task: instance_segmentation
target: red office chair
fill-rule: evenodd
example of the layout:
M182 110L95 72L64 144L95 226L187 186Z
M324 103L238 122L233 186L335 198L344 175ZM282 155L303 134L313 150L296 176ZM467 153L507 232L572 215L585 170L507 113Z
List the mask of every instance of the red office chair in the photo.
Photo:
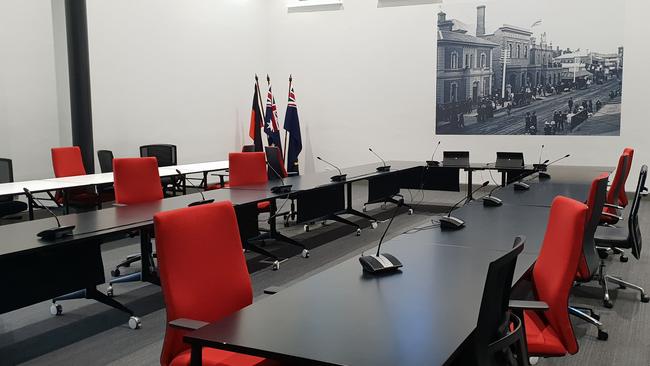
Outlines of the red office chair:
M257 185L266 184L268 181L265 153L261 152L248 152L244 153L229 153L229 186L234 187L250 185ZM264 201L257 204L258 212L270 212L270 201Z
M235 211L229 201L162 212L153 216L157 243L161 284L166 305L167 327L160 360L163 366L190 365L190 348L181 340L186 332L197 328L196 321L208 323L217 321L251 304L253 296L251 284L242 248ZM204 349L202 364L227 366L232 365L270 365L275 363L262 358L213 349ZM195 322L187 322L188 318Z
M130 205L155 201L163 199L164 195L160 180L157 160L153 157L147 157L143 158L119 158L113 159L114 188L117 204ZM122 276L120 276L120 268L124 267L128 267L133 263L142 260L142 256L139 252L138 254L129 255L126 259L117 265L111 273L115 278L110 281L107 293L109 296L113 296L113 284L120 283L140 281L142 278L142 273L138 272ZM151 261L153 264L153 257Z
M627 177L629 173L629 169L631 165L631 159L630 151L626 149L620 156L614 176L606 197L605 207L604 212L607 213L602 216L601 221L604 224L616 224L620 218L620 213L619 211L623 209L627 203L627 198L622 199L625 195L625 186Z
M583 283L598 280L603 289L603 293L606 293L606 286L604 272L604 263L600 258L597 251L594 236L599 224L607 192L608 174L604 173L593 180L588 199L586 203L588 209L586 218L582 249L577 271L575 281ZM592 308L585 307L569 306L569 313L598 328L598 340L608 340L608 334L604 329L604 325L600 321L600 317Z
M553 200L546 232L541 251L532 271L531 278L532 292L537 300L548 304L547 309L541 307L529 308L522 306L516 310L524 310L524 320L528 351L531 356L550 357L578 353L578 346L569 317L568 306L568 298L576 275L581 253L587 210L587 205L568 198L559 196Z
M224 171L226 172L221 172L214 174L218 176L219 176L220 180L218 183L211 184L206 186L206 190L213 190L218 189L225 188L229 186L229 183L225 181L225 179L229 174L229 170ZM255 146L253 145L245 145L241 148L243 153L251 152L255 152Z
M86 175L86 171L82 159L80 148L75 145L70 147L60 147L51 149L51 155L53 168L55 177L64 177ZM108 192L98 195L93 187L80 187L67 190L67 202L69 206L88 208L94 206L101 208L101 203L114 200L112 192ZM62 191L57 191L53 199L59 206L64 204L64 195Z
M629 176L632 166L634 154L634 149L629 147L624 149L623 154L627 154L629 157L627 164L625 175L623 180L626 182ZM627 207L628 203L628 198L625 189L625 184L624 182L623 189L619 190L619 201L622 207Z

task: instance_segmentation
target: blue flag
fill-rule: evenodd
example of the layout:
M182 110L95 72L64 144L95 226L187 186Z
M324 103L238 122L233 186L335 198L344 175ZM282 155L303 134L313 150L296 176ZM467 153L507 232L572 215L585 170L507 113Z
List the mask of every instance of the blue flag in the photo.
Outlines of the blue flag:
M299 120L294 90L292 84L292 79L290 76L290 82L287 108L285 116L284 129L289 133L288 150L286 157L286 167L288 172L299 172L298 157L302 149L302 143Z
M264 130L267 135L268 146L274 146L278 148L280 152L282 151L281 140L278 121L277 108L272 92L272 89L269 80L269 85L266 102L266 108L264 126Z

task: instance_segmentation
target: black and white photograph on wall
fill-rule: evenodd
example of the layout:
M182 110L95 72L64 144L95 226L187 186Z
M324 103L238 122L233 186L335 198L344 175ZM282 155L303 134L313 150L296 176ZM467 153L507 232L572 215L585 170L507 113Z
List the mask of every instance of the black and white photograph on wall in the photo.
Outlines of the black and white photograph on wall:
M436 133L451 135L544 135L619 136L622 101L624 3L601 0L496 0L492 1L446 1L440 6L437 18Z

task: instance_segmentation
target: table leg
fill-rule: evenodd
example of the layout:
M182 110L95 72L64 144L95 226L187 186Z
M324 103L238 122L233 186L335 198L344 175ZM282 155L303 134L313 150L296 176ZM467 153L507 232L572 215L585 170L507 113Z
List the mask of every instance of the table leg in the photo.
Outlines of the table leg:
M27 196L28 206L28 211L29 221L34 220L34 204L33 200L28 197Z
M473 171L470 169L467 170L468 174L468 178L467 183L468 184L467 189L467 201L471 201L473 198L472 194L473 188Z
M69 197L68 191L67 189L63 189L63 198L64 210L64 214L69 214Z
M140 238L142 269L142 282L149 282L158 285L161 283L157 274L153 258L153 251L151 241L151 236L148 228L140 229Z
M191 348L191 357L190 366L201 366L202 364L202 347L198 345L192 345Z

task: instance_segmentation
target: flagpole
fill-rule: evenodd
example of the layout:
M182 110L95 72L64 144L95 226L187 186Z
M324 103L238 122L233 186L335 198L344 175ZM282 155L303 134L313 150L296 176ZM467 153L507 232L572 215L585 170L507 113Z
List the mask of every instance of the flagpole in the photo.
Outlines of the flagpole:
M284 151L283 158L285 166L286 166L287 147L287 138L288 132L285 127L284 146ZM292 93L291 92L292 79L292 75L290 73L289 82L289 89L288 94ZM285 121L286 119L286 114L285 116Z

